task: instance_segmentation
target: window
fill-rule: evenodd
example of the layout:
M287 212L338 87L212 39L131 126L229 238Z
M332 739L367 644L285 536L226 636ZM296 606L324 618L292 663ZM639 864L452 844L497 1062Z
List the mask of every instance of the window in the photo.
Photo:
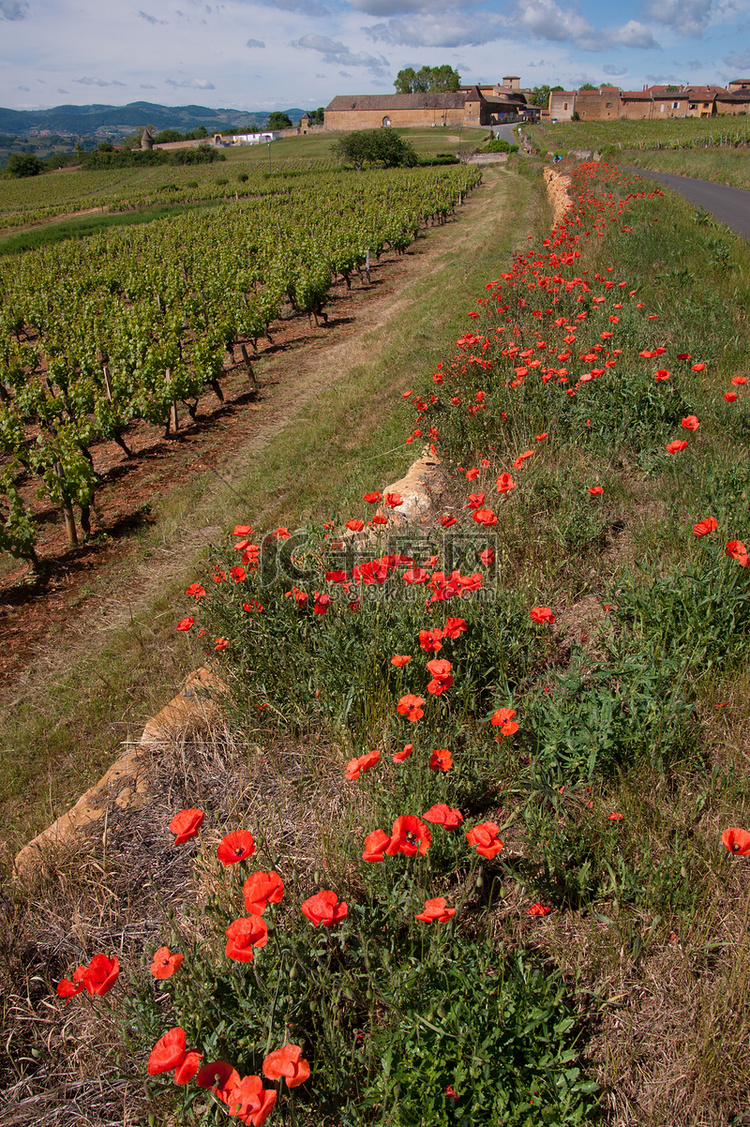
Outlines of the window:
M676 110L677 109L679 108L679 103L677 102L673 102L672 105L672 109Z
M382 119L382 127L390 127L391 125L391 121L390 117L386 116Z
M606 108L611 108L611 102L607 102L606 104Z
M568 104L566 101L563 106L563 109L566 110L568 109Z
M665 106L666 105L662 104L660 106L660 112L664 112L665 108Z

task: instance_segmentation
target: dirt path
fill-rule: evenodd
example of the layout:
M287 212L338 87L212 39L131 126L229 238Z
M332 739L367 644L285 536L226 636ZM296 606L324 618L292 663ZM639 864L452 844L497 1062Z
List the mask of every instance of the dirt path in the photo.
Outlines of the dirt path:
M383 260L373 268L373 285L346 290L342 285L332 296L327 327L311 327L306 318L290 320L272 332L273 344L267 348L258 370L262 386L258 396L250 394L245 374L238 366L228 381L224 406L208 394L200 404L198 424L183 431L178 440L165 440L158 429L144 426L127 436L138 456L129 462L113 443L94 450L95 465L106 481L98 497L93 541L67 551L58 518L52 515L39 547L47 565L42 580L29 582L26 567L16 567L0 581L0 684L9 706L30 695L39 679L47 680L68 667L68 649L96 646L97 640L130 620L154 601L154 593L185 568L185 560L223 533L210 517L217 496L232 487L235 471L257 457L306 411L324 400L358 363L371 357L398 329L399 321L417 298L407 292L410 281L423 282L445 266L442 260L448 250L459 260L465 245L477 241L477 225L489 225L503 173L472 194L453 222L427 231L408 254ZM154 496L188 488L193 477L215 470L214 484L205 490L191 517L191 528L181 528L172 540L144 551L136 533L153 522L150 506ZM254 521L263 515L252 511Z

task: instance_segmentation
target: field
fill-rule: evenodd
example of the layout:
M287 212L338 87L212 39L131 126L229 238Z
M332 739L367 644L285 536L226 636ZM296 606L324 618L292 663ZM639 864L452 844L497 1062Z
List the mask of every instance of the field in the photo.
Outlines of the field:
M613 1127L737 1127L750 1122L748 685L748 507L750 251L740 239L604 164L574 168L570 210L552 226L539 167L532 161L487 176L451 219L411 245L411 282L382 307L356 359L332 348L319 357L318 385L335 391L292 412L284 449L265 448L266 476L251 480L232 462L222 497L198 494L178 511L164 545L190 554L171 583L160 573L121 632L121 666L96 661L108 693L136 664L209 665L222 684L223 723L189 728L151 749L148 802L126 813L113 804L105 827L43 861L8 897L3 989L12 1054L5 1063L5 1116L9 1123L225 1122L225 1106L239 1103L245 1121L324 1127L607 1124ZM409 522L403 469L424 451L431 464L420 520ZM25 766L29 795L52 783L56 763L46 759L47 779ZM190 533L211 520L210 553L196 556Z

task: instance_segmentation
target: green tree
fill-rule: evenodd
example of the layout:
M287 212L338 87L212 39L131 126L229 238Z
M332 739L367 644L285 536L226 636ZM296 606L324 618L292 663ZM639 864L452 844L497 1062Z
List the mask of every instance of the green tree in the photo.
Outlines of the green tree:
M46 170L45 164L37 157L33 154L29 153L15 153L10 155L6 167L10 176L16 178L23 178L37 175Z
M324 124L324 107L321 106L308 114L310 124Z
M597 91L598 87L589 83L585 83L578 88L582 91Z
M154 135L154 142L158 144L178 142L185 139L183 134L179 131L175 129L165 129Z
M447 63L437 67L422 66L416 73L412 67L405 68L398 72L394 85L398 93L443 92L455 92L460 88L460 74Z
M268 116L267 128L272 131L284 130L292 127L292 122L288 114L283 112L275 111Z
M392 129L361 130L347 135L339 140L333 147L334 153L341 159L352 164L358 169L362 169L366 165L382 163L387 167L405 166L412 167L418 163L417 155L412 146Z

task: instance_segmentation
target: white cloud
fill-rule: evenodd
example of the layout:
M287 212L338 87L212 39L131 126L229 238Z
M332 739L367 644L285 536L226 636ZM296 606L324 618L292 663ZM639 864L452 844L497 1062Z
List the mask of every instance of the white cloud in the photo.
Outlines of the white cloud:
M682 36L695 36L700 35L709 22L712 12L713 0L647 0L645 7L647 15L659 22L670 27L673 31Z
M642 22L631 20L625 24L609 33L612 43L633 48L650 49L658 46L651 32Z
M266 45L264 41L250 38L246 42L246 47L251 48L265 48Z
M602 67L603 73L611 77L623 77L627 72L626 68L622 68L611 64L609 64Z
M594 52L617 46L641 48L654 48L657 44L648 28L638 21L632 20L621 26L611 29L597 29L578 11L573 8L562 8L553 0L519 0L513 11L513 26L522 29L535 38L570 44L580 50Z
M327 37L314 34L308 34L290 44L293 48L302 49L309 49L320 53L323 62L331 65L347 67L364 67L368 69L374 74L380 76L389 65L387 60L382 56L377 58L363 52L354 52L342 42L331 39Z
M166 25L168 21L159 19L141 10L138 11L138 16L152 25Z
M86 77L79 79L73 79L72 81L77 84L81 85L103 87L117 86L121 87L125 86L125 84L116 80L110 80L110 81L88 77Z
M214 84L205 79L194 79L178 81L169 78L165 80L165 84L176 89L188 89L211 90L215 89Z
M387 17L419 11L425 7L424 0L349 0L351 7L356 10L377 17Z
M506 23L499 17L485 11L481 16L470 15L464 10L453 9L445 12L421 12L411 17L407 16L391 19L386 22L373 25L364 29L369 38L377 42L384 42L394 46L405 46L415 48L454 48L481 45L497 40L504 32Z
M738 71L743 71L750 70L750 50L741 53L734 52L725 57L724 62L730 67Z
M274 8L312 17L324 17L330 15L329 9L313 0L270 0L268 6Z

